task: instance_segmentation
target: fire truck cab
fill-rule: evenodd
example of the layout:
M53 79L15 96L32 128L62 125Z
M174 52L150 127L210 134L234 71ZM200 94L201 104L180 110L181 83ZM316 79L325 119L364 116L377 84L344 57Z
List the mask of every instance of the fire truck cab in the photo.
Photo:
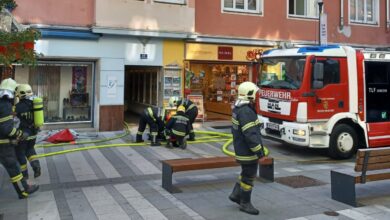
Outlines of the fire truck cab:
M313 148L327 148L331 158L342 159L351 157L358 148L390 146L390 57L390 52L384 51L364 51L356 50L352 47L332 45L333 46L315 46L285 49L273 49L264 52L260 61L259 74L257 85L260 89L259 100L257 108L259 118L262 123L261 131L262 135L266 136L295 145Z

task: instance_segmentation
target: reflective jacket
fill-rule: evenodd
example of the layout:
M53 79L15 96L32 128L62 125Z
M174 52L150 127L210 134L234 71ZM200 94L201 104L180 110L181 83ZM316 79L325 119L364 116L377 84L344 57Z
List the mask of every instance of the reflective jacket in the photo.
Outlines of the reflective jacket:
M20 129L14 127L14 122L12 112L12 101L7 98L0 98L0 144L9 142L9 139L13 139L17 137L21 136L22 132Z
M183 105L185 108L186 113L190 110L194 108L197 108L195 104L190 100L185 98L183 98L177 102L177 106Z
M189 133L190 129L190 122L188 118L184 113L180 112L176 113L178 114L172 116L167 123L166 128L167 129L171 131L174 135L183 137L187 135Z
M151 107L147 107L144 111L144 114L145 116L150 118L151 119L158 125L159 129L160 130L164 129L165 125L166 116L166 112L164 108Z
M258 159L264 155L260 133L260 122L254 109L249 103L250 102L237 101L233 110L232 115L232 127L233 141L235 153L237 162L242 164L257 163Z
M20 129L21 129L25 132L26 132L31 136L27 139L33 139L37 133L37 130L34 125L34 118L33 105L33 101L28 99L21 99L16 105L16 110L17 116L20 120Z

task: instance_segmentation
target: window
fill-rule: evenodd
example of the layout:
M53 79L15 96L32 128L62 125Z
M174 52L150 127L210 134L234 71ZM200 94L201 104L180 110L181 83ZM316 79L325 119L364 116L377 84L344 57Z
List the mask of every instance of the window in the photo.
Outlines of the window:
M179 4L186 4L186 0L153 0L156 2L166 3Z
M324 87L329 84L336 84L340 83L340 64L339 60L331 59L327 59L325 60L317 60L317 62L322 63L323 63L324 67L323 82L323 87Z
M379 4L378 0L350 0L349 3L349 7L350 21L353 23L374 24L378 24Z
M222 0L222 5L223 11L241 12L248 13L253 13L262 14L262 8L263 0Z
M289 16L303 17L310 18L317 18L318 16L318 1L316 0L289 0Z

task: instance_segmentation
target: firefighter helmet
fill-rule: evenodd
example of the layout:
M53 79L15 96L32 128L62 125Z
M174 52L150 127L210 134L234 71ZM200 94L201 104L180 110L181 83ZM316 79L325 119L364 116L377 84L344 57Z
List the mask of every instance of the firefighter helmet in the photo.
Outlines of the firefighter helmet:
M244 82L240 84L238 88L238 98L239 100L252 101L256 98L256 94L259 89L254 83L250 82Z
M28 84L19 84L21 85L17 86L16 90L16 94L18 97L22 99L30 97L33 95L32 89L30 85Z
M183 112L184 114L185 110L185 107L182 105L181 105L177 108L177 112Z
M10 78L8 78L1 81L0 86L0 97L7 96L9 97L7 98L14 98L14 95L15 89L17 86L17 82Z
M168 104L170 107L174 107L177 106L177 103L180 99L180 97L174 96L172 97L170 97Z

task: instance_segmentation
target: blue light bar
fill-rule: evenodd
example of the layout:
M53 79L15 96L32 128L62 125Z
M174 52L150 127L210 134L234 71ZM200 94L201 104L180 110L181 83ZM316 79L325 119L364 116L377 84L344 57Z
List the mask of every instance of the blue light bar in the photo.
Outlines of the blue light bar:
M333 49L340 48L340 46L336 45L329 45L327 46L314 46L306 47L302 47L298 49L298 53L317 52L323 52L325 50L329 49Z

